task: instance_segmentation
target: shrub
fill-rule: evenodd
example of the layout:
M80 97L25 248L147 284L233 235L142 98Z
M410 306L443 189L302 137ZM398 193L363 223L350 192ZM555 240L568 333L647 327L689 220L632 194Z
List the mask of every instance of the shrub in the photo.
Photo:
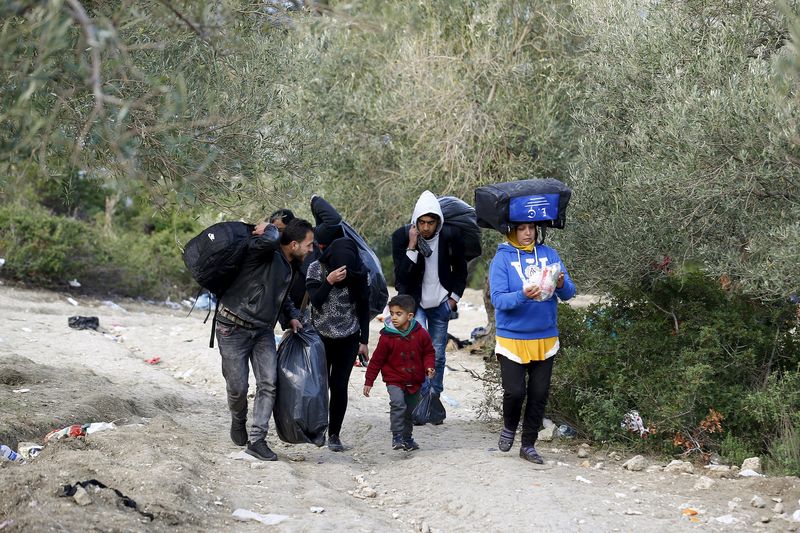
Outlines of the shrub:
M594 439L624 442L636 448L707 459L713 451L736 461L755 453L767 455L772 470L798 474L798 429L800 425L800 349L796 329L796 309L791 303L763 304L724 289L714 280L698 272L661 272L636 290L615 294L607 304L595 305L585 310L559 306L559 325L562 349L555 362L548 417L574 423L579 432ZM636 409L651 431L646 439L619 427L626 412ZM488 386L487 404L497 405L497 391ZM496 376L496 365L487 366L487 378Z

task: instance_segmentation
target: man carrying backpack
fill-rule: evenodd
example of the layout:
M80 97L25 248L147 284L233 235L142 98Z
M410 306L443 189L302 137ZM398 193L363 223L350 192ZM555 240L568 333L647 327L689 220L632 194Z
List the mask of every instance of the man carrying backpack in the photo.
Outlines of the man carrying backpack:
M293 277L293 272L311 250L314 236L311 224L304 220L296 218L287 223L282 233L272 224L267 225L259 235L259 227L248 241L239 272L231 285L222 295L216 323L216 337L222 359L222 369L226 384L228 404L232 415L230 437L237 446L247 445L246 453L262 460L277 460L277 456L267 445L268 422L274 406L277 377L277 358L274 329L280 317L295 331L302 328L299 319L301 315L288 296ZM251 363L256 382L256 389L249 440L246 428L249 363Z
M426 328L432 339L435 351L435 377L431 380L426 380L422 390L424 395L430 389L437 398L442 393L448 325L451 312L456 310L457 304L464 292L467 280L467 263L465 255L464 240L458 227L446 225L439 200L429 191L424 191L416 203L410 224L399 228L392 234L392 250L394 263L395 285L398 293L412 296L417 303L416 320ZM442 422L444 409L441 408L442 416L435 420L435 425Z

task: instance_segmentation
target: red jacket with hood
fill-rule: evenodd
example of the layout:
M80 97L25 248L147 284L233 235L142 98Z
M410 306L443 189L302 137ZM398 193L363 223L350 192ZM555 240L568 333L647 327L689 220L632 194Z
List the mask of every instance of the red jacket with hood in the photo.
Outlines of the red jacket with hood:
M365 385L372 387L379 372L382 374L383 380L387 385L393 385L403 388L407 393L412 394L418 391L425 378L425 368L434 368L435 354L430 335L420 324L415 322L410 332L404 335L396 331L385 328L381 330L378 344L369 362L366 373Z

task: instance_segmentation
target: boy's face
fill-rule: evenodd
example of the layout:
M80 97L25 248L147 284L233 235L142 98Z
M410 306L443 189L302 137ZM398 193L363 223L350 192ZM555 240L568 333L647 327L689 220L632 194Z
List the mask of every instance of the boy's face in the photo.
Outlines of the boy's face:
M390 315L392 324L394 328L400 331L407 329L410 322L414 315L414 314L407 311L398 306L390 306Z

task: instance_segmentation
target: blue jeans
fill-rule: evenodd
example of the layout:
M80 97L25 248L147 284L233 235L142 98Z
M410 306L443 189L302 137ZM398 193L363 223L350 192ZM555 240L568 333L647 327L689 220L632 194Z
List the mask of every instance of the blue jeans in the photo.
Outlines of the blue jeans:
M226 382L228 404L233 420L244 423L247 419L249 366L251 363L256 383L256 387L251 428L249 435L251 443L266 438L269 422L275 401L277 377L277 357L274 332L271 328L249 329L228 323L217 318L216 335L222 361L222 372Z
M418 306L415 319L427 330L431 337L435 351L435 369L436 373L433 379L426 378L425 382L422 386L421 393L425 395L430 387L435 394L441 394L443 390L443 377L445 368L446 356L445 350L447 342L448 327L451 310L448 299L443 302L439 306L425 309Z

